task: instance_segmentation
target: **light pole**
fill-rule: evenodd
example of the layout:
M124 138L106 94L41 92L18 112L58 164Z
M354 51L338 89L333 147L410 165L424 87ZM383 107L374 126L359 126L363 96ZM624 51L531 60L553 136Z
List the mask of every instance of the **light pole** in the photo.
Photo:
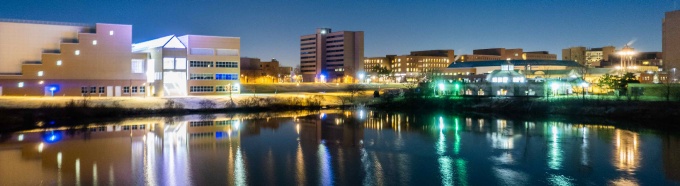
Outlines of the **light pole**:
M583 102L585 102L585 100L586 88L590 85L586 82L582 82L581 84L582 90L583 91L582 94L583 98Z
M51 96L54 97L54 91L57 89L54 87L50 87L49 89L51 92Z

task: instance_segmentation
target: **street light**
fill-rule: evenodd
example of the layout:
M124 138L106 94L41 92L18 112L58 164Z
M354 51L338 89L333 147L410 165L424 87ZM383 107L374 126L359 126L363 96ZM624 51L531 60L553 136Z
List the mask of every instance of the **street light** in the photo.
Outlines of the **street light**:
M52 92L51 93L52 98L54 96L54 92L56 89L56 87L51 87L48 89Z
M363 81L365 74L364 73L360 73L359 75L360 83L363 83Z
M557 90L558 90L560 85L559 84L559 83L554 82L549 86L551 86L553 94L556 96L557 94Z
M582 91L583 98L583 102L585 102L585 100L586 88L590 85L586 82L582 82L581 85L583 92Z

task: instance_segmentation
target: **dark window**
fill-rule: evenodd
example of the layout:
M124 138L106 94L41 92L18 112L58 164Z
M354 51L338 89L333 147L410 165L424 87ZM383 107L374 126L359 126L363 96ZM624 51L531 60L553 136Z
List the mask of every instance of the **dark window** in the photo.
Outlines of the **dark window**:
M129 93L130 91L130 87L126 87L128 86L124 87L123 88L123 93Z
M90 87L90 93L96 93L97 89L97 87Z
M105 93L105 87L99 87L99 93Z

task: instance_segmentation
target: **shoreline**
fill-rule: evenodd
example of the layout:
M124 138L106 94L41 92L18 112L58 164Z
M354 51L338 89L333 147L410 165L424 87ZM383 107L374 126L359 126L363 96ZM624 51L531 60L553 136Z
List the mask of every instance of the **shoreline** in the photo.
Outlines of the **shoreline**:
M674 121L680 116L680 102L642 101L592 99L565 99L549 100L542 98L514 97L458 97L454 98L440 97L409 97L390 100L383 100L379 98L366 99L365 96L355 99L361 104L326 104L317 97L311 96L306 99L274 98L261 96L242 99L238 104L219 105L213 102L200 102L201 108L186 108L180 103L169 99L162 106L129 108L115 102L109 105L88 103L87 99L79 100L72 100L64 105L44 104L37 108L31 107L24 108L18 107L0 107L0 120L4 122L0 127L0 131L13 131L37 128L36 123L56 122L58 126L77 125L86 121L101 120L114 121L128 118L201 114L245 113L300 111L318 111L324 109L354 109L358 105L380 112L403 112L416 113L435 112L458 113L514 119L535 120L564 120L588 123L587 121L609 124L617 124L626 123L635 127L680 131L680 125Z

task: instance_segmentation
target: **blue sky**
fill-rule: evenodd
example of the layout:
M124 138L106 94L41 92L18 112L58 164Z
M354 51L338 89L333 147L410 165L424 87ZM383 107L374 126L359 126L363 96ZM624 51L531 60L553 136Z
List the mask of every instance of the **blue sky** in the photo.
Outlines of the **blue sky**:
M454 49L456 54L469 54L473 49L502 47L507 48L523 48L527 51L546 50L561 57L561 49L572 46L598 47L612 45L619 48L632 39L637 39L632 46L641 51L661 51L661 23L665 12L677 9L677 2L670 0L638 1L623 0L617 1L588 1L584 0L562 1L527 1L513 0L501 1L481 0L473 1L435 0L431 1L379 0L356 1L352 0L299 0L277 1L247 0L110 0L87 1L83 0L3 0L0 4L0 18L89 23L116 23L133 25L133 42L139 42L173 34L180 35L191 34L241 37L241 56L258 57L265 60L275 58L287 65L299 65L299 36L314 33L316 27L329 27L335 30L365 31L365 56L372 57L394 54L401 55L413 50Z

